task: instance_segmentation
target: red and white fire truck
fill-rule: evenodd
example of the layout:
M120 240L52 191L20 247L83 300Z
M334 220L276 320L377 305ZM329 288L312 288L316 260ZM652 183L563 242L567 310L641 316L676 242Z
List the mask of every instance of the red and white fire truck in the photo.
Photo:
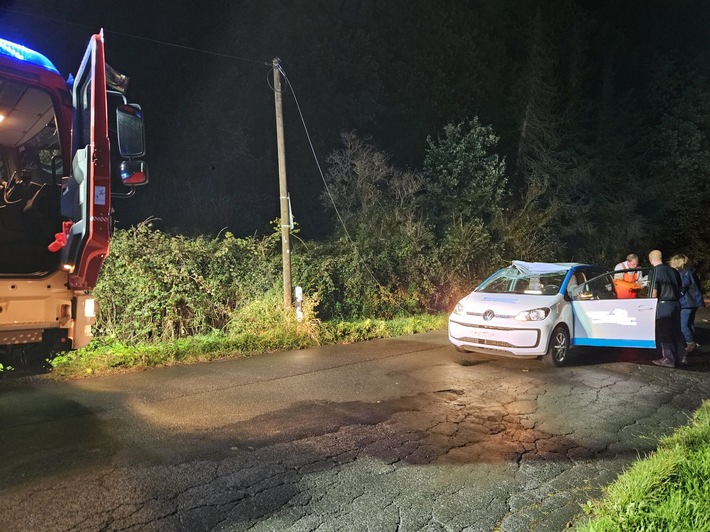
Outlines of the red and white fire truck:
M123 92L125 78L105 64L103 32L92 36L75 78L64 80L51 61L41 54L19 44L0 39L0 362L23 356L32 349L49 352L79 348L90 343L97 308L90 291L95 287L101 267L109 251L112 221L112 197L133 195L135 186L147 183L147 167L141 159L145 152L143 116L140 106L128 103Z

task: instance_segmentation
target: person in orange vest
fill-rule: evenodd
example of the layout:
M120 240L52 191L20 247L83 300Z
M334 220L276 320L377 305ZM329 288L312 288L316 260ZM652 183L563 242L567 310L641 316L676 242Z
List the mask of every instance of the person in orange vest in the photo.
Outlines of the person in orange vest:
M614 275L614 285L618 298L636 298L638 291L642 288L641 279L641 272L625 272ZM615 271L632 269L637 268L639 264L639 260L637 254L629 254L624 261L615 266Z

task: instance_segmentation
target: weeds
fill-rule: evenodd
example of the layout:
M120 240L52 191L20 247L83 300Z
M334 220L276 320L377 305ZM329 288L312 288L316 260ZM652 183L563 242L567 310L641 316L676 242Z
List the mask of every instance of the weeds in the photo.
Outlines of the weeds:
M661 440L657 451L646 459L637 462L605 490L605 498L599 501L589 501L584 509L592 519L577 529L582 532L641 531L710 530L710 402L706 402L694 415L691 423Z
M293 312L285 312L277 305L265 305L262 301L257 312L268 314L264 318L268 326L259 326L257 321L234 323L228 333L215 331L209 334L159 343L140 343L129 345L113 340L96 340L87 347L55 357L51 362L54 371L50 374L52 378L69 378L114 372L123 370L208 361L223 358L246 356L277 350L296 349L398 336L445 328L446 315L423 315L389 321L381 320L364 320L357 322L330 322L322 323L312 317L312 309L305 308L304 314L311 317L298 323ZM285 319L279 322L274 319L277 314Z

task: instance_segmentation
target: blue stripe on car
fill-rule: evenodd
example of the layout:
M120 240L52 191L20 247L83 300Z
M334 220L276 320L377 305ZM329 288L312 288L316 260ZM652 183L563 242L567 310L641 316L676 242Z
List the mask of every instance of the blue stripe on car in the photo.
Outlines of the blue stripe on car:
M631 340L609 339L572 338L571 343L576 346L612 347L652 348L655 348L655 340Z

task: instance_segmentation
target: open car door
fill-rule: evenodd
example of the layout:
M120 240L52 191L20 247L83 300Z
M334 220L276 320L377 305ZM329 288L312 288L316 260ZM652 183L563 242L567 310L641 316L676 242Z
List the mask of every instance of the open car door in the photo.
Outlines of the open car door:
M110 234L110 149L108 131L107 103L103 32L92 36L76 76L73 89L74 120L72 134L72 158L71 171L62 195L62 216L71 223L67 236L67 244L61 249L61 266L70 272L69 283L73 289L94 289L103 262L108 253Z
M639 274L635 289L630 291L622 290L619 281L624 274L617 271L611 272L598 276L575 288L575 291L571 294L574 324L570 342L572 345L618 347L655 348L655 320L657 299L651 297L653 282L653 269L647 268L633 270Z

